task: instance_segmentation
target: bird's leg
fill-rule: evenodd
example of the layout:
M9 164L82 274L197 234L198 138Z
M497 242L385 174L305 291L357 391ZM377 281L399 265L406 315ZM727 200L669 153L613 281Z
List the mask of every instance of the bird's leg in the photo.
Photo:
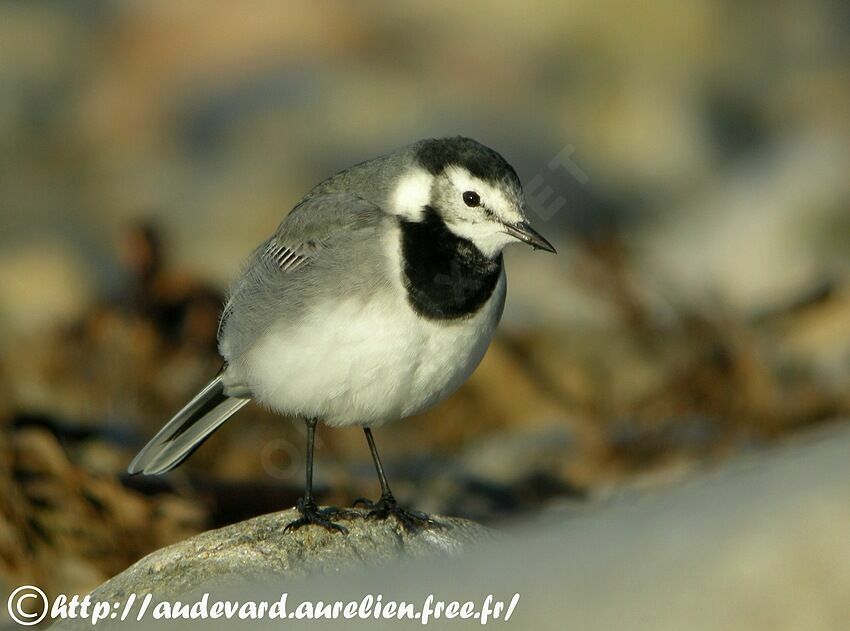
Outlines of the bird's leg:
M347 516L348 511L342 511L337 508L331 507L324 509L319 509L313 496L312 489L313 458L315 434L317 419L306 419L307 429L306 482L306 488L304 497L299 499L296 506L301 514L300 518L289 523L285 528L285 532L293 531L309 524L315 524L323 527L328 530L346 533L348 529L328 519L335 516Z
M407 531L415 531L421 528L437 527L442 526L426 514L418 511L406 510L399 507L390 489L370 428L364 426L364 431L381 485L381 497L376 503L361 497L354 502L355 506L361 504L368 509L367 518L384 520L392 515Z

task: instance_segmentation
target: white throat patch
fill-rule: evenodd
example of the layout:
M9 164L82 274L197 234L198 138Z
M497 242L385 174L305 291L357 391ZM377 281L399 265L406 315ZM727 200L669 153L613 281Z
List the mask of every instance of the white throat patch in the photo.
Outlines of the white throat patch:
M488 257L496 256L506 245L516 240L506 233L499 222L514 223L524 219L516 204L511 202L499 188L473 175L466 169L460 166L449 166L445 171L460 195L465 191L473 191L479 194L481 205L491 212L494 218L465 221L451 221L449 227L454 233L471 241ZM475 214L475 209L468 209L471 215Z

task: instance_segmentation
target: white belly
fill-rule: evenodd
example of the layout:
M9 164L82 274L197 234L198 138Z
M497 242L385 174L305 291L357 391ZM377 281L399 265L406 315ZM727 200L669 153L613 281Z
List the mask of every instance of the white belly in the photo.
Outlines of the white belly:
M467 379L481 360L492 338L502 310L506 285L503 271L491 298L478 312L468 319L429 321L416 314L407 302L403 292L387 292L366 301L344 296L332 303L316 305L310 316L296 323L282 322L270 329L248 354L243 364L247 383L257 401L277 411L299 417L316 417L330 425L376 425L420 412L448 397Z

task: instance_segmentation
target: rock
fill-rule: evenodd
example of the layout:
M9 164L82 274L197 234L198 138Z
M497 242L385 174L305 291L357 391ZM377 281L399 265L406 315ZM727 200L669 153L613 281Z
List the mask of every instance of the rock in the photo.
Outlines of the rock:
M155 586L165 594L185 594L183 602L193 604L207 593L210 601L276 602L286 593L291 613L302 602L361 602L365 597L381 595L385 607L390 601L412 603L416 612L432 594L435 601L471 601L478 610L488 594L506 604L519 596L511 620L497 626L508 629L630 630L681 629L695 630L742 629L754 630L844 629L850 616L850 537L850 489L846 482L850 473L850 424L846 421L768 450L752 452L667 487L635 492L602 505L593 505L581 516L550 511L544 518L517 527L513 535L477 546L460 556L363 568L379 560L407 554L433 557L489 532L476 525L447 519L450 529L400 537L392 524L352 520L347 538L312 528L287 536L279 530L293 512L274 514L200 536L152 555L96 591L93 598L124 602L127 593ZM241 620L204 620L217 628L280 628L285 619ZM374 629L377 615L363 620L345 620L346 629ZM393 629L422 628L422 619L393 620ZM323 570L297 583L290 576L304 574L312 568ZM147 628L157 628L166 622L147 616ZM264 579L252 580L245 570L267 572ZM439 619L434 628L457 626ZM313 622L319 629L332 626L323 620Z
M602 505L590 505L582 516L552 511L542 519L519 525L511 536L478 546L459 557L362 569L337 575L329 571L296 583L280 572L262 583L238 577L196 591L184 602L193 603L206 591L211 601L276 601L286 592L291 612L302 602L359 602L368 595L381 595L385 606L389 601L412 603L416 611L432 593L436 601L471 601L478 610L487 595L507 604L520 594L511 618L495 626L507 629L629 630L682 629L695 630L736 629L781 631L803 629L844 629L850 616L850 603L846 597L850 586L850 489L846 482L850 473L850 425L845 421L823 431L814 432L768 450L745 454L671 486L633 493ZM286 620L205 620L219 628L279 628ZM345 629L373 629L380 626L372 615L367 619L344 621ZM422 628L421 618L392 621L393 629ZM434 628L466 628L456 620L432 620ZM332 537L317 530L304 531L305 539ZM165 622L147 618L149 628L157 628ZM332 622L310 621L319 628L330 628ZM166 583L170 580L165 572L156 581ZM316 563L329 563L322 552ZM229 543L236 555L240 544ZM269 516L275 524L282 516Z
M751 452L669 487L634 493L603 505L593 505L581 516L550 511L543 519L519 525L511 536L484 543L459 556L365 568L374 553L382 558L447 551L490 532L471 523L448 519L449 529L410 537L398 535L391 524L354 520L347 538L310 528L286 537L279 530L293 512L275 514L205 534L152 555L96 591L93 598L123 602L124 590L143 592L148 585L176 594L198 586L182 603L194 604L207 593L210 602L278 602L286 593L289 614L305 603L358 603L381 596L383 603L412 603L414 616L432 596L431 604L469 601L479 611L487 596L506 604L516 601L510 621L499 620L499 629L627 630L684 629L696 631L723 629L794 631L798 629L845 629L850 615L850 538L850 489L846 482L850 473L850 424L847 420L762 452ZM288 620L270 618L246 620L236 618L201 621L212 628L278 628ZM375 629L377 614L344 622L345 629ZM423 621L412 617L391 621L392 629L422 628ZM298 582L289 579L312 568L325 570ZM261 580L251 580L244 570L275 572ZM145 628L160 628L166 621L147 616ZM316 619L304 627L330 628L334 623ZM466 627L432 618L434 628ZM335 573L345 565L353 571Z
M443 527L410 534L401 529L395 520L377 521L364 519L366 511L357 508L358 517L337 520L349 530L347 534L330 532L314 525L285 534L284 527L299 516L295 508L265 515L204 533L154 552L97 588L91 599L117 601L131 594L153 593L158 599L173 599L183 597L201 587L230 584L267 577L287 582L292 578L318 574L335 574L342 570L378 566L394 560L452 555L475 543L494 539L494 531L470 521L442 516L434 517Z
M660 629L778 631L805 629L846 629L850 614L850 485L850 419L836 420L831 427L791 439L770 449L754 450L666 487L639 490L603 504L590 504L582 516L552 510L545 518L519 525L501 541L480 546L466 554L440 563L428 561L343 577L322 576L307 580L294 594L283 582L267 585L263 598L273 598L288 590L293 607L303 597L360 601L367 594L382 594L383 602L412 602L419 609L430 594L441 601L472 601L478 610L486 594L504 603L521 594L511 620L497 623L499 629L645 631ZM345 629L374 629L374 619L346 621ZM227 592L229 597L256 598L261 586ZM393 621L393 629L422 628L421 619ZM465 628L457 620L433 622L436 628ZM251 628L272 628L281 621L268 620Z

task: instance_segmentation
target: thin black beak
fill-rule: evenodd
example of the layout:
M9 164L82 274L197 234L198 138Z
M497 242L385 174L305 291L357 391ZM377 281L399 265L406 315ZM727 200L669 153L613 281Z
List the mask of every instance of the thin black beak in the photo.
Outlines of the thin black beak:
M553 253L557 253L555 248L539 233L527 222L523 221L514 224L504 224L505 232L510 235L530 245L534 248L544 250Z

